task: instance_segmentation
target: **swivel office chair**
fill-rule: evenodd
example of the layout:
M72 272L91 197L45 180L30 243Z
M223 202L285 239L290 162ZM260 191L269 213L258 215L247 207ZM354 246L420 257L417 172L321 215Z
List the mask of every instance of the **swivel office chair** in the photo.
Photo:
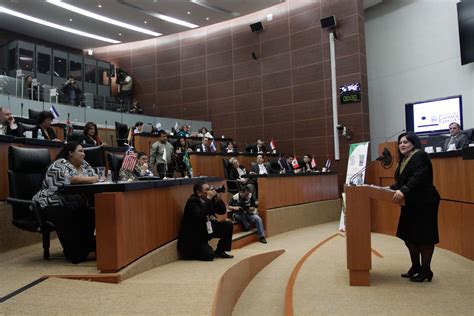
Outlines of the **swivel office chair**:
M7 201L12 207L12 224L16 227L20 229L32 232L37 232L42 235L43 249L43 255L44 259L49 259L50 236L50 232L55 230L54 225L44 219L39 204L31 199L40 190L47 168L51 162L50 155L48 149L42 148L28 148L9 146L8 165L9 193Z

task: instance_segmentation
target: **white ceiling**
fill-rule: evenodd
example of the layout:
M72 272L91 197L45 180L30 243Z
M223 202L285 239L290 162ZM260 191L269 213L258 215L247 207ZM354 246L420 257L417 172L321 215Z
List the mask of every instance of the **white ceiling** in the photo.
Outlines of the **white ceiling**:
M101 15L167 35L189 30L189 28L164 21L152 16L153 13L163 14L202 26L206 26L264 9L285 1L286 0L201 0L215 9L209 8L195 4L189 0L63 0L64 2ZM130 42L153 38L153 36L126 29L90 18L48 3L44 0L0 0L0 6L61 25L124 42ZM68 33L2 13L0 13L0 28L6 29L66 46L82 49L92 48L111 44L106 42ZM364 0L364 8L376 4L383 0ZM102 7L98 7L99 3Z

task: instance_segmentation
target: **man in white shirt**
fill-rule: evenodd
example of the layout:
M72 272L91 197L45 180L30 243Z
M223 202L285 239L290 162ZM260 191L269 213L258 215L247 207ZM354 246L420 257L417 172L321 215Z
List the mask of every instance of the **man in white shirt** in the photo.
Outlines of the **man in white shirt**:
M249 172L252 174L262 175L266 175L276 173L271 167L272 166L264 164L264 157L262 154L258 154L260 155L257 155L257 162L256 164L252 166L252 170Z

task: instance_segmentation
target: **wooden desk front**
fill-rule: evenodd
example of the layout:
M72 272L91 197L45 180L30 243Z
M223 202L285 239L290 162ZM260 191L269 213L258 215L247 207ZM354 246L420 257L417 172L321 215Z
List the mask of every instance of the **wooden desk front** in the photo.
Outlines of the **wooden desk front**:
M164 186L134 191L95 193L97 248L97 268L103 272L115 272L119 270L149 252L178 238L180 223L186 201L192 193L192 186L197 179L189 179L183 184L179 185L180 180L169 180L170 186ZM222 185L224 180L209 180L210 185L217 186Z
M439 247L452 251L469 259L474 260L474 215L474 160L463 160L462 151L435 154L430 155L433 169L434 184L441 197L438 216L438 224L440 239ZM371 200L370 205L372 210L371 215L371 228L373 232L395 235L400 213L399 207L390 202L379 200ZM382 152L384 147L388 148L395 157L395 161L390 168L386 169L377 164L368 173L368 183L380 186L387 186L395 183L394 176L397 163L399 159L396 141L379 145L379 152ZM463 151L472 150L468 148Z

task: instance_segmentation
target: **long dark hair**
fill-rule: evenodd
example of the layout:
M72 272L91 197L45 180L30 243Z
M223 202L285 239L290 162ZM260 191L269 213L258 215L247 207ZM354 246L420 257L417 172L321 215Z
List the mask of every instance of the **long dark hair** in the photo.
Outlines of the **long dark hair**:
M61 159L68 159L69 154L70 152L74 152L79 145L83 146L78 142L76 141L72 141L65 144L57 155L56 158L56 160Z
M89 130L93 129L95 130L95 134L93 138L95 138L96 139L98 135L98 130L97 125L93 122L87 122L84 127L84 136L86 137L90 137L90 135L88 135Z
M408 141L414 145L414 148L419 149L421 149L421 143L419 137L413 132L404 132L398 136L398 145L400 142L401 138L405 137ZM403 159L404 155L402 155L399 149L398 149L401 159Z

